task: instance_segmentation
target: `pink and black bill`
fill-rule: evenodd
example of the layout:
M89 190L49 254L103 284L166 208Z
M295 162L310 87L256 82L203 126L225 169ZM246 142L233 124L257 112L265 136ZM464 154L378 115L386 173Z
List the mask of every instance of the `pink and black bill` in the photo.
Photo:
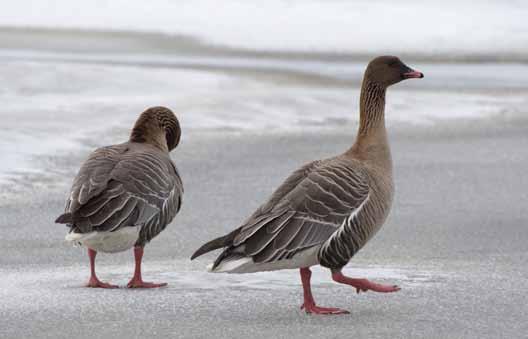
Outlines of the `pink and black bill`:
M423 78L424 77L423 73L412 69L402 63L402 75L403 79L419 78Z

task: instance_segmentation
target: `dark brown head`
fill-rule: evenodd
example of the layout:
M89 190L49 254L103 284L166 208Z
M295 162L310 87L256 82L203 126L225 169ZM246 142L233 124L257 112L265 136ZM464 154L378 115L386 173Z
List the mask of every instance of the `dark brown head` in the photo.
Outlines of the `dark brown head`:
M130 141L142 143L149 143L161 148L170 151L174 149L179 143L181 135L181 129L178 121L174 113L169 108L159 106L157 107L152 107L143 112L138 119L135 124L131 134Z
M366 70L364 79L377 84L385 88L406 79L417 78L422 78L424 77L423 73L413 70L402 62L398 57L392 56L380 56L372 60L369 64Z

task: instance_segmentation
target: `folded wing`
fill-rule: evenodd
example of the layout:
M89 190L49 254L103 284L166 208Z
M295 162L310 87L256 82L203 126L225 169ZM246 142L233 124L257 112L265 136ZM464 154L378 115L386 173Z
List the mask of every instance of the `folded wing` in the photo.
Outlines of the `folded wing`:
M234 238L231 249L243 248L245 256L251 256L255 262L270 262L290 258L300 251L324 243L341 225L343 221L355 211L368 196L369 188L367 178L360 168L349 160L338 158L333 158L327 160L310 163L292 174L286 181L273 195L270 200L256 211L245 223Z
M169 156L148 146L126 143L97 149L87 160L81 168L74 182L65 212L57 221L72 225L76 232L85 233L96 231L113 231L126 226L142 226L140 237L148 241L164 229L167 224L173 219L180 209L183 190L182 182L176 169Z

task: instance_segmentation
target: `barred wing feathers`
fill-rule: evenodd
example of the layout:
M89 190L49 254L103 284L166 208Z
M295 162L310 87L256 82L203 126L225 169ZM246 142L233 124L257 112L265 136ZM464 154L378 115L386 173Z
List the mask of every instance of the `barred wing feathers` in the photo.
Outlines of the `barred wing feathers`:
M343 221L357 210L367 198L369 191L368 181L365 174L355 161L337 157L326 160L314 162L307 165L295 172L280 186L267 203L260 207L240 229L233 241L232 248L244 245L244 255L252 257L255 262L271 262L290 258L300 251L315 246L323 244L342 225Z
M86 233L94 231L113 231L122 227L142 225L139 242L147 242L160 233L179 211L183 192L183 187L181 179L174 165L167 154L150 145L127 142L123 144L100 148L93 152L83 165L74 181L70 197L67 203L65 212L56 222L69 223L77 233Z

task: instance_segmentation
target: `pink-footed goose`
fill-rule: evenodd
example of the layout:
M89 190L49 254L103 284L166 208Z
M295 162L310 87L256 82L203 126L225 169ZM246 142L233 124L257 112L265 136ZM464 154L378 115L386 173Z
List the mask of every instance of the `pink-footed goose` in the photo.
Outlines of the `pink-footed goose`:
M91 275L87 287L114 288L118 286L102 282L97 277L95 271L95 258L98 251L110 253L123 251L134 247L135 265L134 275L127 285L131 288L151 288L165 286L165 283L151 283L142 281L141 266L144 246L162 231L173 219L180 210L183 191L182 181L174 164L171 160L169 154L179 143L181 132L179 123L173 112L164 107L152 107L142 113L136 122L129 140L124 143L100 148L94 151L83 164L74 180L64 213L55 222L66 224L71 228L65 240L87 246L90 261Z
M253 213L243 225L226 235L208 242L195 252L191 259L218 248L225 248L209 269L213 272L245 273L272 270L300 268L300 272L304 295L303 307L307 313L328 314L349 313L345 310L317 306L312 295L310 285L311 272L309 267L318 264L331 270L334 281L355 287L357 291L395 292L400 289L396 286L388 286L375 283L365 279L357 279L344 276L340 271L379 229L388 215L391 206L393 194L392 161L384 122L385 94L387 87L409 78L422 78L423 74L411 69L394 56L380 56L370 62L364 75L360 99L360 119L357 137L351 148L342 154L328 159L311 162L294 172L273 194L269 200Z

